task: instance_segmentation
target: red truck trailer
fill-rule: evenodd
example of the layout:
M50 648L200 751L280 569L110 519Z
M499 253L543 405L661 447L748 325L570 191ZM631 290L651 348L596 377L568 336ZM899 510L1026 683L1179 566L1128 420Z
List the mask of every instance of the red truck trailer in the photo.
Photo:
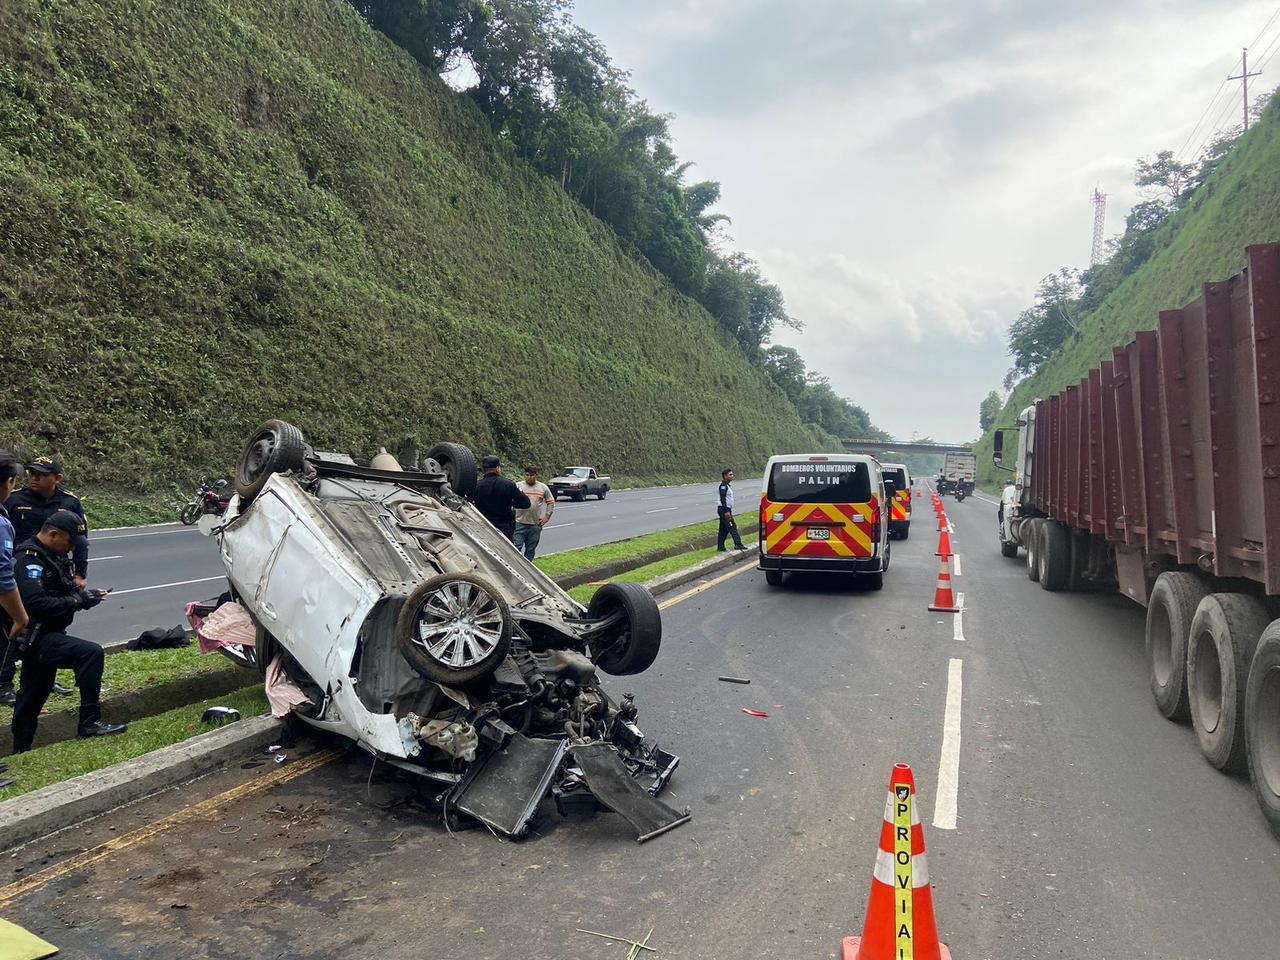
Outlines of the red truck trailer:
M1019 419L1017 465L1004 466L1004 432L995 433L995 463L1015 472L999 508L1001 551L1008 558L1025 548L1028 576L1047 590L1113 587L1147 608L1146 641L1152 693L1161 712L1172 720L1190 718L1206 758L1221 771L1248 772L1265 816L1280 836L1280 474L1280 244L1249 246L1245 272L1204 286L1202 296L1184 308L1160 312L1156 329L1142 332L1074 386L1025 409Z

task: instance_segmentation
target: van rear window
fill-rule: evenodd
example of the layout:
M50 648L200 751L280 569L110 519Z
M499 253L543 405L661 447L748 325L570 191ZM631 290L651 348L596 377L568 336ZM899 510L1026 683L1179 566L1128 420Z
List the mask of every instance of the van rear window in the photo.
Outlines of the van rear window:
M841 463L785 462L775 464L769 478L767 496L770 501L782 503L864 503L870 501L872 496L869 472L865 463Z
M892 480L897 490L904 490L907 488L906 473L904 469L889 469L884 471L884 478Z

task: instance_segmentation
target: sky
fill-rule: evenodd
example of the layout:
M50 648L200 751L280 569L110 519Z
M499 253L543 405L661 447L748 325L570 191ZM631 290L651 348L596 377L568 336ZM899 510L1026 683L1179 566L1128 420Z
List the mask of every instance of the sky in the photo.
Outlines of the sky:
M671 113L675 152L696 164L687 178L720 180L731 245L756 258L805 328L776 336L893 435L961 442L978 436L978 405L1012 366L1005 339L1008 326L1032 301L1039 279L1063 266L1085 268L1090 255L1095 185L1108 195L1107 236L1122 232L1125 212L1141 197L1132 183L1135 160L1167 148L1194 155L1219 117L1223 128L1239 119L1240 84L1222 82L1239 68L1241 47L1254 44L1249 67L1264 66L1250 93L1280 85L1280 24L1277 0L873 0L577 0L575 20L603 40L616 65L631 71L633 89L657 112Z

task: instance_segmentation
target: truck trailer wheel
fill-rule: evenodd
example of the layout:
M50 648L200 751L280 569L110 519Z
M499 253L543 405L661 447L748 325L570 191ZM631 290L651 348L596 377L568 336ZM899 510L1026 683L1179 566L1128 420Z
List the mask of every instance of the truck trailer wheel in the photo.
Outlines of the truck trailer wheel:
M1042 520L1038 518L1032 518L1024 523L1025 534L1024 543L1028 578L1034 582L1039 579L1039 545Z
M1071 559L1071 546L1070 535L1063 524L1050 520L1040 521L1039 533L1038 576L1041 587L1049 591L1060 591L1066 588Z
M1245 702L1245 726L1249 769L1256 797L1273 831L1280 837L1280 621L1273 621L1262 634L1253 658L1247 682Z
M1170 720L1186 720L1190 715L1186 683L1187 643L1191 630L1191 624L1200 603L1209 592L1203 580L1195 574L1180 572L1165 572L1156 579L1147 608L1145 642L1153 698L1160 713Z
M1225 772L1243 772L1246 764L1245 718L1245 692L1247 673L1260 637L1270 618L1262 604L1250 596L1232 593L1210 593L1200 603L1192 621L1187 650L1187 680L1191 717L1204 756L1214 767Z

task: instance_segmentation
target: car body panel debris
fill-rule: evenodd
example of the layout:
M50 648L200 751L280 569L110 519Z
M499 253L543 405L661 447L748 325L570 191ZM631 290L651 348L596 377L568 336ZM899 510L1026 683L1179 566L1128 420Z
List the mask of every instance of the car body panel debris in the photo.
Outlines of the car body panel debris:
M214 532L231 589L218 601L192 605L194 627L224 604L236 604L253 624L253 642L216 646L235 661L276 674L301 693L286 708L315 728L346 736L387 762L445 786L438 796L447 816L459 811L514 837L525 835L542 799L553 794L562 812L612 808L636 826L643 839L684 822L689 818L656 801L680 761L640 732L631 695L615 701L603 690L597 670L620 676L642 672L655 660L661 641L661 616L651 594L638 583L609 583L584 608L530 562L466 500L475 483L475 457L459 444L440 444L429 453L421 472L405 472L385 453L367 467L345 455L315 453L290 424L269 420L250 438L236 475L236 494Z

